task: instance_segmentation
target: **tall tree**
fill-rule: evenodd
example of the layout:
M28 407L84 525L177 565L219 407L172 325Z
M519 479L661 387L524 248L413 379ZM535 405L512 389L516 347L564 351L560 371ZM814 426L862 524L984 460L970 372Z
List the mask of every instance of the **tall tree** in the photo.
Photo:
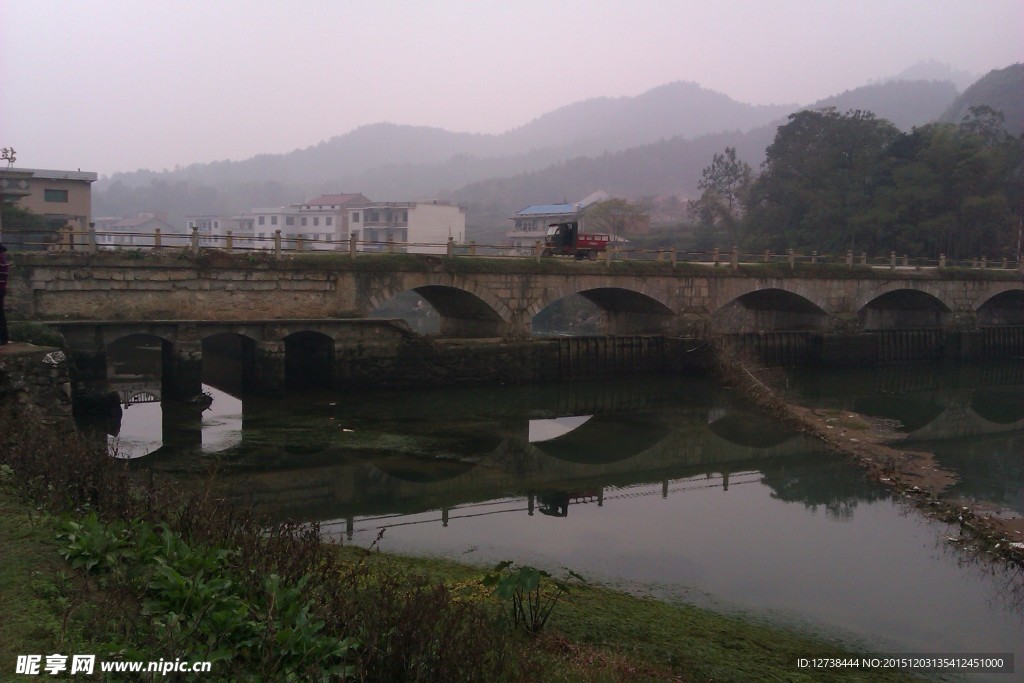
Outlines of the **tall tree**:
M696 234L700 248L708 248L714 243L724 239L728 245L737 243L739 235L739 220L742 215L752 181L752 169L748 164L738 159L735 147L726 147L723 154L714 154L711 165L703 169L698 186L703 192L699 199L690 203L690 216L696 223Z
M871 236L863 224L854 218L869 204L876 189L889 181L889 148L900 133L891 123L859 110L841 114L832 109L814 111L804 111L791 115L788 123L779 128L774 141L767 150L761 174L752 187L749 210L743 224L748 245L781 250L787 248L839 251L864 248Z
M612 198L594 204L586 208L586 225L588 231L609 233L613 239L631 231L639 221L647 222L647 214L638 206L624 199Z

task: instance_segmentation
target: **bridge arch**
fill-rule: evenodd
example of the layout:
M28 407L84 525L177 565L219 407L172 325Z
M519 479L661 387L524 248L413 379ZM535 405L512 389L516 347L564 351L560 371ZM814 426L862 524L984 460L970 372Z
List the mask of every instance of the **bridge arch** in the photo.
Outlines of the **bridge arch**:
M1009 288L990 297L979 305L976 311L976 321L979 326L1010 325L1011 326L1024 325L1024 288L1015 287Z
M330 388L332 381L335 357L335 343L332 337L321 332L309 330L305 330L292 333L284 337L284 357L285 385L295 388Z
M740 333L820 330L827 328L828 315L822 307L805 296L782 288L769 287L752 290L738 296L711 313L710 329L717 333Z
M896 286L878 294L858 307L857 315L861 328L866 331L929 328L944 328L949 326L952 318L951 308L936 294L922 289Z
M450 282L430 281L418 282L410 278L405 278L398 282L391 282L369 298L371 310L379 309L388 301L407 291L413 291L429 304L440 316L440 335L454 337L503 337L514 317L507 305L486 288L473 284L467 288Z
M602 311L604 334L617 335L659 334L670 331L677 315L670 306L651 293L628 288L596 286L566 286L547 290L527 308L527 315L531 321L542 311L557 302L573 295L579 295Z

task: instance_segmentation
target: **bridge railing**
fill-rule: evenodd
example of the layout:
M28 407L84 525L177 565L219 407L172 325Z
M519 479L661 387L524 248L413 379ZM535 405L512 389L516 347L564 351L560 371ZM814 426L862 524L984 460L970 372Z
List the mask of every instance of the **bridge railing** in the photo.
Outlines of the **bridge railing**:
M164 233L159 230L152 232L77 230L67 228L56 232L4 232L5 245L14 251L85 252L104 251L143 252L147 250L184 250L197 254L205 250L266 253L276 257L301 253L348 253L352 258L401 253L437 254L452 257L511 258L545 259L545 249L539 241L532 246L478 243L474 240L457 242L452 238L440 243L419 243L358 240L355 236L342 240L284 236L279 229L270 235L245 233L214 235L197 231ZM624 241L613 244L603 252L590 254L590 259L610 263L614 261L653 261L702 264L711 267L737 268L741 265L762 264L778 264L793 267L809 265L825 265L897 270L916 270L946 268L1017 270L1021 268L1020 260L1003 257L994 259L983 255L967 259L951 259L942 254L936 259L898 255L894 252L881 256L849 251L842 253L795 252L742 252L737 248L702 251L686 251L671 247L639 248Z

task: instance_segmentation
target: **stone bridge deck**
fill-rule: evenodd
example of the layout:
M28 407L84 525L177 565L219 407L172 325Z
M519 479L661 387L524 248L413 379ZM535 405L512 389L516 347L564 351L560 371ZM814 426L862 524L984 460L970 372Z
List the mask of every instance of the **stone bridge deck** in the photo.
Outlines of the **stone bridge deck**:
M974 329L978 327L1024 325L1024 283L1019 271L903 268L881 269L869 266L756 264L722 265L658 262L586 262L399 254L350 259L342 255L312 254L281 259L251 259L241 255L129 258L112 252L89 255L17 254L7 300L15 315L37 319L122 320L224 320L364 318L398 294L414 290L440 314L442 335L452 337L522 337L530 334L532 318L551 304L577 293L595 303L603 313L606 335L655 334L703 336L711 332L732 333L807 330L848 333L893 329Z

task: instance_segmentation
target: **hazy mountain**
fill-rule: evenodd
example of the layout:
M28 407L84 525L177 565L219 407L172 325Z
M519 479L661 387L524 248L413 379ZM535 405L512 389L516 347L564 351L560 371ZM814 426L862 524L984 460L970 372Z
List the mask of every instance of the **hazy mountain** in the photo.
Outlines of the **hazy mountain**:
M951 81L924 80L912 81L894 80L879 84L869 85L821 100L809 108L834 107L841 112L857 109L870 111L880 118L887 119L902 130L908 131L914 126L938 120L957 98L958 90Z
M959 91L963 91L978 79L979 75L970 73L966 71L954 69L948 64L932 60L926 60L918 63L881 82L902 81L947 81L953 83Z
M999 70L994 70L966 89L963 93L948 109L942 117L943 121L959 124L972 106L985 105L1003 113L1007 130L1014 136L1024 134L1024 64L1019 63Z
M710 165L713 155L728 146L736 148L738 157L756 169L764 159L766 147L773 141L777 128L788 120L783 116L768 124L746 131L719 132L695 138L679 137L596 157L579 157L537 171L472 183L455 193L454 198L469 207L466 230L482 241L495 238L508 228L510 216L527 205L578 199L596 190L603 190L615 196L633 199L645 196L675 195L685 199L699 196L698 184L703 169ZM892 121L905 130L937 120L956 98L957 91L951 83L931 81L894 81L866 86L818 101L806 107L794 107L787 114L801 110L833 107L843 112L853 109L872 111L876 116Z
M384 188L376 186L384 168L390 185L405 195L409 191L393 175L397 165L443 164L457 157L484 159L512 157L515 170L536 169L565 158L618 150L679 135L692 137L728 129L744 130L761 125L791 110L793 105L756 106L739 103L726 96L691 83L678 82L659 87L635 97L596 98L562 107L501 135L455 133L439 129L383 123L365 126L310 147L285 154L261 155L242 161L225 161L193 165L167 173L144 171L117 174L98 183L98 191L117 181L129 186L145 184L158 177L168 180L186 179L211 184L279 180L302 184L331 181L370 195L383 194ZM452 183L463 184L479 176L449 178Z
M196 164L166 174L147 171L116 175L98 182L94 189L94 215L129 215L146 210L167 211L175 224L191 213L231 213L254 207L286 204L325 192L358 191L376 200L403 200L450 196L470 206L469 225L497 231L515 211L530 204L579 198L599 189L628 198L656 195L694 196L701 171L726 146L736 147L741 158L757 168L777 128L798 105L760 107L738 103L724 95L681 81L656 88L635 97L597 98L562 107L501 135L478 135L388 123L372 124L290 154L260 155L247 160ZM852 90L811 104L808 108L864 109L906 128L936 120L956 99L956 88L946 81L890 81Z

